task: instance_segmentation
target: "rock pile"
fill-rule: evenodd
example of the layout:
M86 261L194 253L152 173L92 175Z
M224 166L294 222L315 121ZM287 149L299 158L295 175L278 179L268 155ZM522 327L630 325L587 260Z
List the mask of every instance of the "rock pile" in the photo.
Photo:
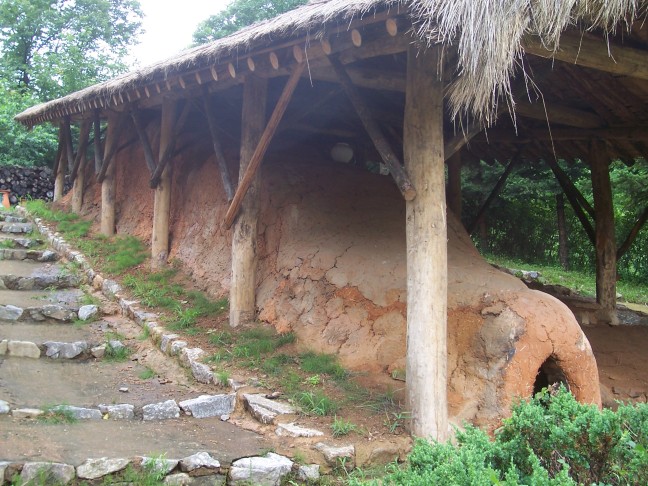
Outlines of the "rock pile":
M11 204L17 204L20 198L28 198L48 200L52 200L54 188L54 178L51 167L34 167L30 168L14 166L4 166L0 168L0 190L11 190L10 199ZM70 183L66 180L65 191L69 190Z

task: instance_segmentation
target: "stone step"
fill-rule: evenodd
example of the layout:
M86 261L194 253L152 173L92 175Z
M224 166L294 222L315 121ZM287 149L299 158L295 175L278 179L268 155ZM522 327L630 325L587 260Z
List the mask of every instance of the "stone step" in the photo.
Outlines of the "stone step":
M23 308L38 307L46 305L58 305L73 308L78 308L80 299L84 298L84 292L78 289L74 288L73 289L49 290L20 290L4 290L0 291L0 306L12 305Z
M10 214L4 211L0 211L0 221L3 221L9 223L25 223L28 221L27 218L20 216L16 214Z
M156 421L178 419L185 416L189 416L198 420L216 418L226 422L235 409L236 399L235 394L221 394L219 395L203 395L178 402L172 399L159 402L140 404L122 403L99 404L92 406L79 406L66 404L43 407L12 405L8 401L0 400L0 415L6 415L18 419L29 419L46 417L48 413L54 415L60 412L73 420L117 420Z
M24 308L16 306L10 305L0 305L0 321L22 321L50 323L52 321L67 322L71 322L77 319L79 307L73 306L69 306L57 304L47 304L39 306L29 307Z
M9 248L0 248L0 260L20 260L18 261L28 260L40 262L52 262L58 260L58 256L57 253L50 250L33 250ZM4 240L8 242L12 240Z
M28 238L23 235L0 234L0 247L9 249L14 248L22 248L27 249L43 245L44 243L42 239L36 238Z
M82 278L64 266L56 263L28 260L1 260L2 264L0 267L0 290L48 290L72 288L78 287L82 283ZM50 252L44 256L49 258L53 257Z
M32 341L36 343L42 343L46 341L61 341L66 342L81 341L81 340L90 342L101 340L100 336L103 336L102 327L106 325L101 321L80 325L71 325L60 322L55 322L48 325L41 322L19 321L0 321L0 340Z
M0 233L21 234L31 234L34 230L32 223L26 222L0 222Z

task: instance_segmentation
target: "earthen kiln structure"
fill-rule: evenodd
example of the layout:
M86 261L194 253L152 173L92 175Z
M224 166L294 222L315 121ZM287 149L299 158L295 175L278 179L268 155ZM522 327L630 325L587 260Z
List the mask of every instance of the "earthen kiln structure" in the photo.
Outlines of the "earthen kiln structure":
M600 403L597 369L589 344L570 311L552 296L526 289L517 279L493 269L480 257L453 211L460 213L460 166L475 160L518 161L578 157L591 162L596 207L590 208L556 164L551 165L596 246L599 263L598 294L602 318L613 320L615 249L608 169L609 159L644 156L648 68L644 24L633 24L636 2L616 12L581 11L578 1L556 32L548 33L531 10L519 13L528 22L520 29L516 18L501 18L505 39L491 40L479 24L489 18L451 18L441 5L457 3L429 1L320 0L216 42L189 50L169 60L27 110L16 118L27 126L48 122L60 124L60 148L57 160L59 199L66 170L74 177L73 210L97 217L103 234L132 233L151 238L153 265L163 267L171 257L181 260L197 280L214 294L229 294L231 326L257 318L283 331L295 330L302 347L337 354L348 369L406 375L413 434L443 439L448 432L448 418L493 426L507 411L514 396L528 396L539 385L563 380L582 401ZM522 65L543 97L526 95L531 82L514 67ZM625 20L632 34L613 36L615 25ZM585 35L572 26L577 20L594 29ZM72 140L70 123L80 123L78 142ZM331 148L343 152L342 163L331 160ZM516 128L508 111L515 99ZM503 46L505 60L490 55ZM87 162L88 147L93 148L94 163ZM446 161L449 208L446 214ZM609 44L597 29L608 32Z

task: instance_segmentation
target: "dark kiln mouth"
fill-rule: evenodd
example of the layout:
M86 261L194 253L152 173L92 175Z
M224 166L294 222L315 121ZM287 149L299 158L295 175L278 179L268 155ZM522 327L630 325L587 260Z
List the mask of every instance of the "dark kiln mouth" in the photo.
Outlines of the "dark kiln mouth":
M569 384L565 374L560 367L556 358L552 356L549 356L540 367L536 376L533 388L533 396L544 388L554 387L563 384L569 391Z

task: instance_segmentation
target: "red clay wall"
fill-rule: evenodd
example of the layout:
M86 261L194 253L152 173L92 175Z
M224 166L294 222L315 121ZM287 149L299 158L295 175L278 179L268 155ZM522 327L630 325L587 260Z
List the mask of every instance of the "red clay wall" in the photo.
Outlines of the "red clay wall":
M287 160L276 156L264 162L262 174L261 209L258 250L259 262L257 301L259 319L275 326L281 332L293 330L304 348L336 354L348 369L387 374L404 369L406 323L405 226L405 204L390 178L332 162L304 151L300 160ZM451 213L448 218L449 396L452 417L459 423L464 419L492 426L507 410L514 395L530 395L538 369L549 356L558 361L578 399L600 403L596 365L588 343L570 311L557 300L545 294L527 289L518 279L494 269L481 258L460 223ZM222 223L227 206L214 160L186 152L174 161L170 258L180 260L199 285L215 295L226 295L230 282L230 232L223 229ZM148 188L148 174L141 154L134 145L118 154L117 231L150 239L154 191ZM91 185L84 209L88 214L97 215L100 190Z

